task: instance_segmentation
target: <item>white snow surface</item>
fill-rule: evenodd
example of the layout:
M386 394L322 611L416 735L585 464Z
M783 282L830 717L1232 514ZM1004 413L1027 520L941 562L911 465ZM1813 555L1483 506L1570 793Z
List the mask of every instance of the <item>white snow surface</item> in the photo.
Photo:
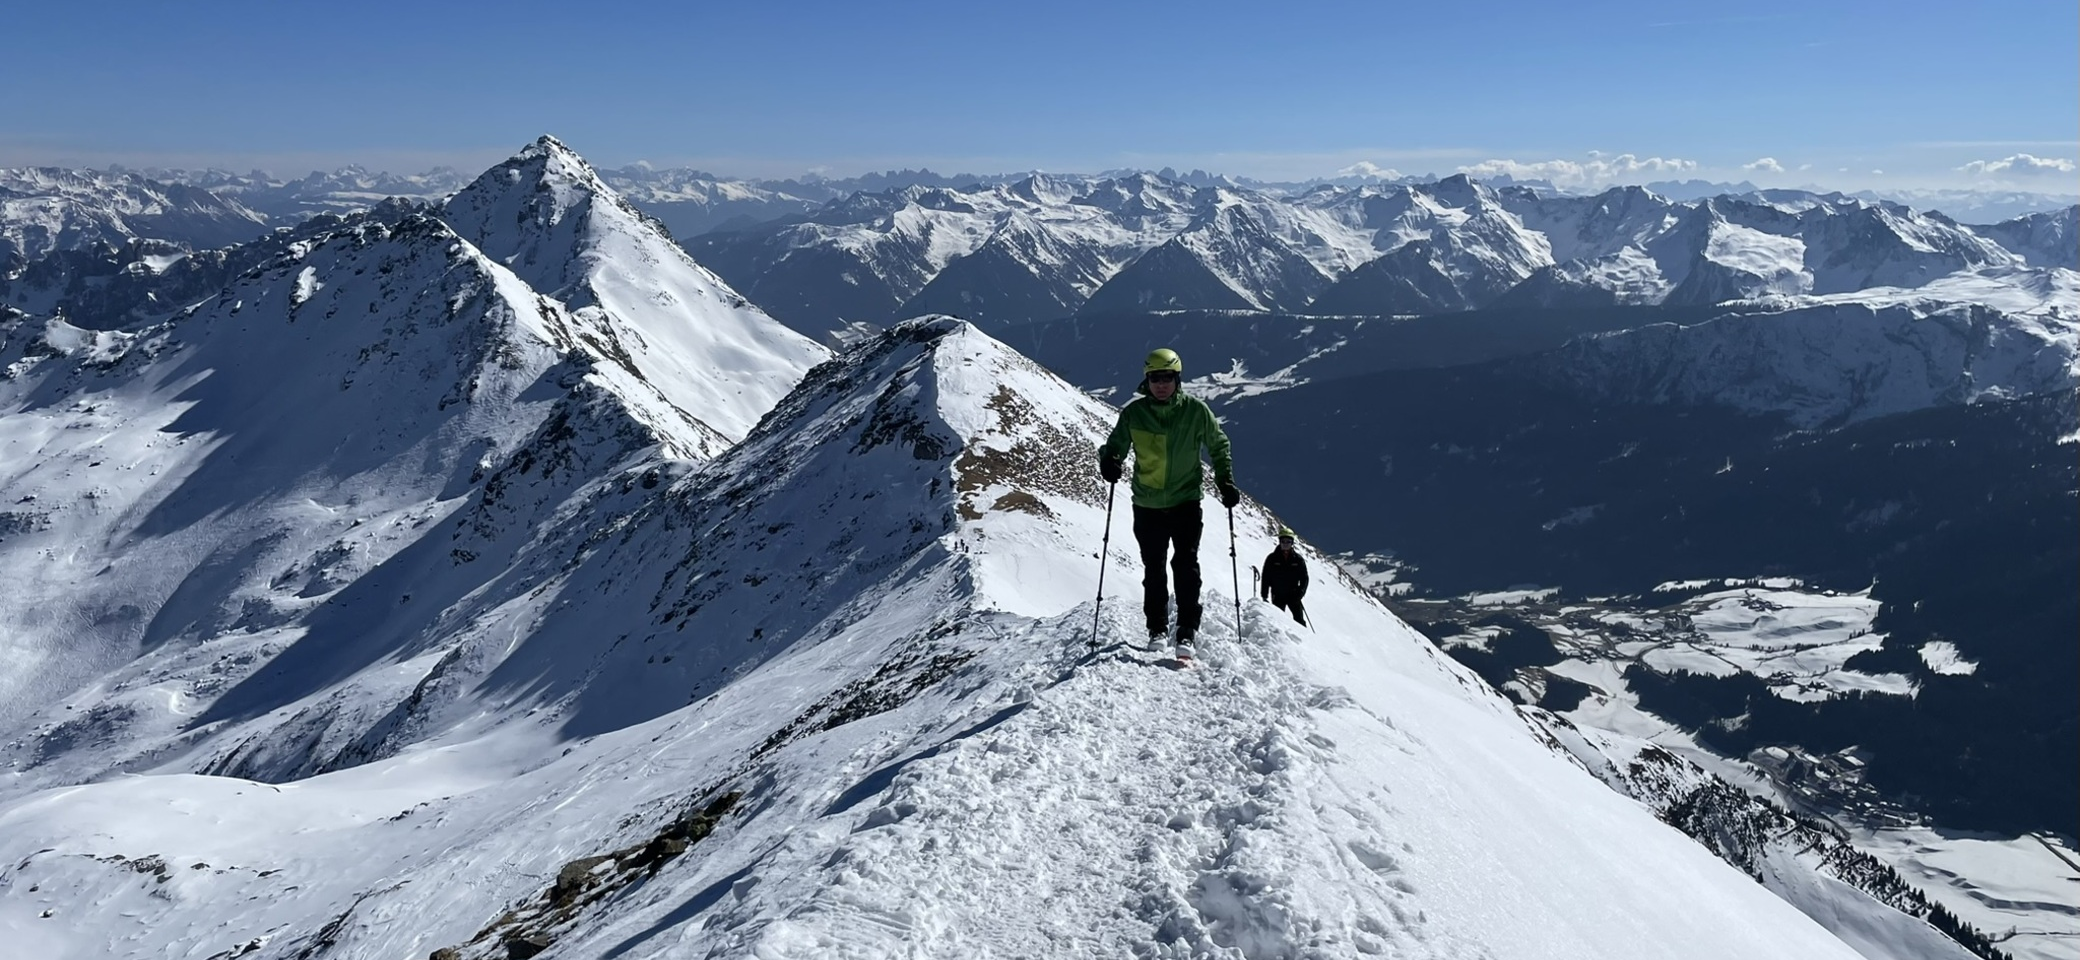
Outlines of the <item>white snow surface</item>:
M1881 647L1885 635L1870 630L1880 606L1867 589L1856 593L1813 593L1785 586L1735 589L1703 594L1675 606L1670 612L1688 619L1690 634L1637 651L1640 661L1661 672L1682 671L1717 676L1747 673L1771 682L1771 692L1792 700L1818 700L1857 691L1905 696L1915 692L1910 679L1901 674L1868 674L1845 668L1849 658ZM1621 626L1648 627L1650 623L1621 615L1599 614L1595 617Z
M1725 787L1728 781L1678 753L1693 757L1702 750L1579 725L1536 709L1526 709L1527 714L1592 773L1615 789L1665 813L1690 803L1717 804L1715 822L1723 832L1715 839L1749 860L1757 880L1871 960L1967 960L1974 955L1924 921L1877 902L1871 895L1845 881L1827 853L1844 842L1832 833L1804 828L1778 807L1729 789L1710 800L1713 787Z
M1952 642L1939 640L1926 642L1918 649L1918 653L1923 662L1935 673L1946 675L1968 675L1976 672L1978 663L1963 658L1958 648Z
M135 173L45 168L0 168L0 261L15 257L29 262L56 251L78 249L103 244L118 247L136 237L153 237L193 247L208 247L252 239L262 234L266 218L234 201L191 186L153 181Z
M827 349L773 321L692 259L662 231L607 186L583 159L551 137L544 137L505 163L493 168L448 201L440 216L460 233L537 290L564 303L585 334L619 343L618 361L685 411L730 440L740 439L813 365L830 357Z
M1583 383L1637 401L1717 404L1784 415L1800 427L1826 427L1939 405L2005 399L2072 388L2080 382L2080 274L2070 270L2000 269L1952 276L1920 289L1874 288L1853 293L1769 299L1693 325L1658 324L1577 339L1562 349L1557 368Z
M1925 826L1889 826L1879 829L1864 827L1854 831L1858 846L1868 849L1966 922L1997 937L2013 932L1997 945L2017 960L2069 960L2080 940L2080 900L2073 895L2080 882L2080 855L2067 845L2033 835L2011 838L1942 830Z
M506 956L505 937L546 939L550 957L1349 957L1854 957L1843 942L1538 739L1506 704L1349 582L1327 577L1308 596L1319 631L1299 635L1278 611L1248 600L1238 626L1210 510L1200 660L1184 670L1123 643L1140 632L1131 545L1117 504L1105 603L1094 612L1107 503L1089 454L1114 413L962 323L935 317L869 339L804 383L739 444L706 466L656 457L657 446L587 441L605 412L538 431L533 466L435 509L350 507L410 541L328 569L346 584L253 575L238 563L183 583L195 605L274 610L307 589L306 609L163 637L155 667L114 643L51 720L9 718L15 770L0 786L0 938L49 957L297 957ZM36 381L41 407L12 400L2 423L51 475L0 478L0 494L63 502L83 487L86 436L49 449L60 410L209 409L211 395L150 392L211 383L171 340L125 376ZM101 556L62 553L42 532L8 537L8 563L105 565L112 599L149 580L145 536L103 527ZM448 238L478 290L511 290L521 328L555 331L558 316L501 267ZM244 450L243 463L283 478L322 458L336 431L313 431L312 449ZM1277 520L1251 502L1234 514L1240 554L1268 553ZM289 500L188 503L188 512L248 526ZM288 291L287 267L226 302L217 325ZM280 367L319 317L303 314L251 362ZM390 487L336 479L306 501L319 512ZM29 656L72 658L67 635L9 631ZM207 467L139 441L126 462L193 471ZM361 386L448 378L360 364ZM307 410L264 394L221 414ZM236 438L190 428L196 443L237 451ZM670 837L693 838L683 852L637 853ZM17 618L49 596L0 599ZM682 827L699 810L713 812L712 832ZM342 277L303 310L356 286ZM529 483L555 468L571 485ZM550 355L520 338L519 357Z

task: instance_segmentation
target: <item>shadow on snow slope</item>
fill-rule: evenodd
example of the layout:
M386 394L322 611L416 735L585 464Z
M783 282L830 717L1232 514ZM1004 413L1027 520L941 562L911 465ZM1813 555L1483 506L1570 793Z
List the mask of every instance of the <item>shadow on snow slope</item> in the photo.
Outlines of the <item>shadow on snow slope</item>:
M450 610L411 613L452 643L405 663L389 661L384 638L360 676L404 672L417 685L392 716L365 731L312 714L317 753L351 763L416 741L424 748L272 790L230 778L134 776L0 806L0 927L61 900L64 919L29 930L84 952L158 955L172 944L338 958L419 955L444 946L471 960L549 947L573 956L1249 956L1580 957L1851 955L1817 927L1536 740L1506 705L1310 553L1324 575L1310 596L1321 632L1303 637L1253 600L1236 623L1222 577L1211 575L1201 667L1168 671L1129 649L1087 650L1134 632L1127 602L1089 609L1099 571L1087 553L1106 517L1089 458L1108 411L961 323L937 318L899 326L815 372L741 446L708 467L641 463L586 488ZM1276 521L1252 502L1236 512L1237 553L1268 553ZM225 765L281 774L299 761L254 742ZM507 736L536 707L560 728L543 737ZM677 825L699 810L719 811L692 843ZM1124 536L1106 561L1132 570ZM1217 533L1201 564L1218 571ZM469 543L464 516L447 532Z

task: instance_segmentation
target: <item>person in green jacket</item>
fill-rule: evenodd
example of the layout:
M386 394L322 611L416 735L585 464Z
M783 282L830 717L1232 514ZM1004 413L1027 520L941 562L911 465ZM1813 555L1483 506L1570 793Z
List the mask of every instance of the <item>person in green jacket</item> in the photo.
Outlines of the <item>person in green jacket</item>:
M1212 462L1216 489L1224 506L1232 511L1241 498L1233 477L1230 443L1206 403L1181 390L1181 358L1166 347L1148 354L1137 396L1122 408L1116 425L1100 450L1100 474L1109 484L1120 480L1128 452L1134 453L1134 469L1131 486L1134 519L1133 528L1144 565L1144 609L1149 635L1159 639L1168 633L1168 594L1164 566L1167 553L1177 592L1177 643L1181 651L1189 647L1201 622L1199 548L1202 530L1202 446Z

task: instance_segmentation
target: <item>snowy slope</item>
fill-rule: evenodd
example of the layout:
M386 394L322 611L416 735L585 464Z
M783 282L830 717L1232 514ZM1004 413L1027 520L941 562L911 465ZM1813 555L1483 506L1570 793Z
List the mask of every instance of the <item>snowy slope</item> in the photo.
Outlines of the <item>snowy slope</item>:
M193 250L251 240L264 232L266 218L230 199L193 186L159 182L128 172L77 171L54 168L0 169L0 269L10 273L20 265L58 251L101 246L119 247L134 238L162 239Z
M55 251L10 275L0 274L0 300L38 316L62 316L72 325L98 330L131 330L163 321L213 296L240 274L341 229L346 219L325 214L232 246L193 250L172 241L138 238L117 247L95 244L82 249ZM373 207L378 220L394 221L425 209L405 201L390 200Z
M1974 231L1991 239L2025 259L2030 266L2080 269L2080 204L2057 211L2036 213L1990 225L1971 227Z
M487 171L443 206L440 216L455 230L540 292L565 304L584 338L615 345L616 358L630 374L663 394L678 410L732 441L740 437L828 351L773 321L692 259L652 222L607 187L584 160L547 135L506 162Z
M15 589L0 607L8 669L0 713L20 732L7 749L34 782L90 777L161 750L186 751L236 702L256 702L250 674L294 639L368 628L338 619L341 606L356 604L364 574L400 554L435 557L440 567L497 566L542 509L639 450L702 457L729 442L658 390L627 362L631 350L542 296L431 217L414 213L390 222L370 213L244 275L212 300L168 323L134 332L81 330L60 320L19 320L0 357L0 443L4 443L5 563Z
M1761 799L1648 740L1577 725L1560 716L1527 707L1526 714L1588 769L1616 790L1649 805L1662 818L1709 845L1866 956L1966 960L1975 954L1927 922L1936 905L1878 860L1858 851L1839 831Z
M1819 294L1841 293L1876 287L1917 287L1953 273L1985 267L2023 266L2022 258L1938 215L1928 215L1891 204L1872 204L1843 209L1827 208L1830 215L1821 216L1817 209L1801 216L1800 237L1806 248L1805 265L1813 277L1811 292Z
M2065 390L2080 382L2080 273L2009 268L1953 275L1917 288L1877 288L1835 295L1781 298L1692 325L1659 324L1578 339L1562 350L1544 373L1602 395L1648 402L1713 403L1750 411L1781 413L1803 427L1831 426L1931 406Z
M1056 232L1022 211L1014 211L981 246L967 255L953 259L894 313L902 317L938 312L956 314L978 322L1027 320L1036 317L1066 316L1074 312L1115 268L1101 247L1063 242Z
M1232 592L1210 575L1202 665L1181 672L1119 643L1136 632L1127 538L1113 540L1107 603L1094 615L1103 649L1089 651L1106 500L1088 459L1112 412L962 323L934 318L894 329L817 370L738 446L704 468L667 460L632 463L513 519L531 527L470 591L448 557L395 557L325 603L360 630L285 636L263 693L336 700L393 737L389 751L288 783L195 774L211 758L269 777L294 770L295 737L164 754L151 774L35 791L17 771L0 814L0 925L10 943L50 956L458 956L979 956L1850 957L1843 943L1534 736L1512 710L1349 583L1325 578L1309 596L1320 632L1304 634L1253 600L1235 631ZM1274 519L1253 504L1237 512L1241 555L1269 552ZM46 743L53 766L88 743ZM1201 560L1217 572L1221 538L1209 535ZM411 692L385 712L376 690Z

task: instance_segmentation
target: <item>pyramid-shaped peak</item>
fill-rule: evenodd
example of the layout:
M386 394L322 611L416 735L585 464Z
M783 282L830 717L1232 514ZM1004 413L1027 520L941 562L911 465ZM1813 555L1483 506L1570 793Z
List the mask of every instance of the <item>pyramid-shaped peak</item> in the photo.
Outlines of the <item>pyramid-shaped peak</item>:
M555 137L546 134L506 160L487 170L457 195L457 200L468 194L500 194L513 190L535 191L544 183L594 194L612 192L586 160Z
M1061 408L1057 423L1084 419L1079 411L1101 411L1104 406L1085 398L1075 387L1008 346L984 334L968 321L949 315L926 315L895 324L812 371L799 388L759 427L759 436L792 429L786 422L809 408L832 402L841 393L888 399L900 395L913 401L918 415L946 421L958 448L980 436L967 414L996 403L1008 392ZM906 390L922 375L932 380L929 390ZM757 445L757 434L745 446Z
M440 216L455 231L542 294L561 302L602 341L621 345L613 354L640 379L656 385L680 408L730 439L739 438L828 351L771 319L688 256L659 225L606 185L585 161L553 137L545 137L486 172L445 204Z
M530 161L538 158L561 159L589 168L589 164L574 150L552 135L544 134L513 157L514 161Z
M1473 206L1489 198L1489 192L1484 186L1473 181L1468 175L1461 173L1444 178L1431 185L1428 191L1435 198L1455 207Z

